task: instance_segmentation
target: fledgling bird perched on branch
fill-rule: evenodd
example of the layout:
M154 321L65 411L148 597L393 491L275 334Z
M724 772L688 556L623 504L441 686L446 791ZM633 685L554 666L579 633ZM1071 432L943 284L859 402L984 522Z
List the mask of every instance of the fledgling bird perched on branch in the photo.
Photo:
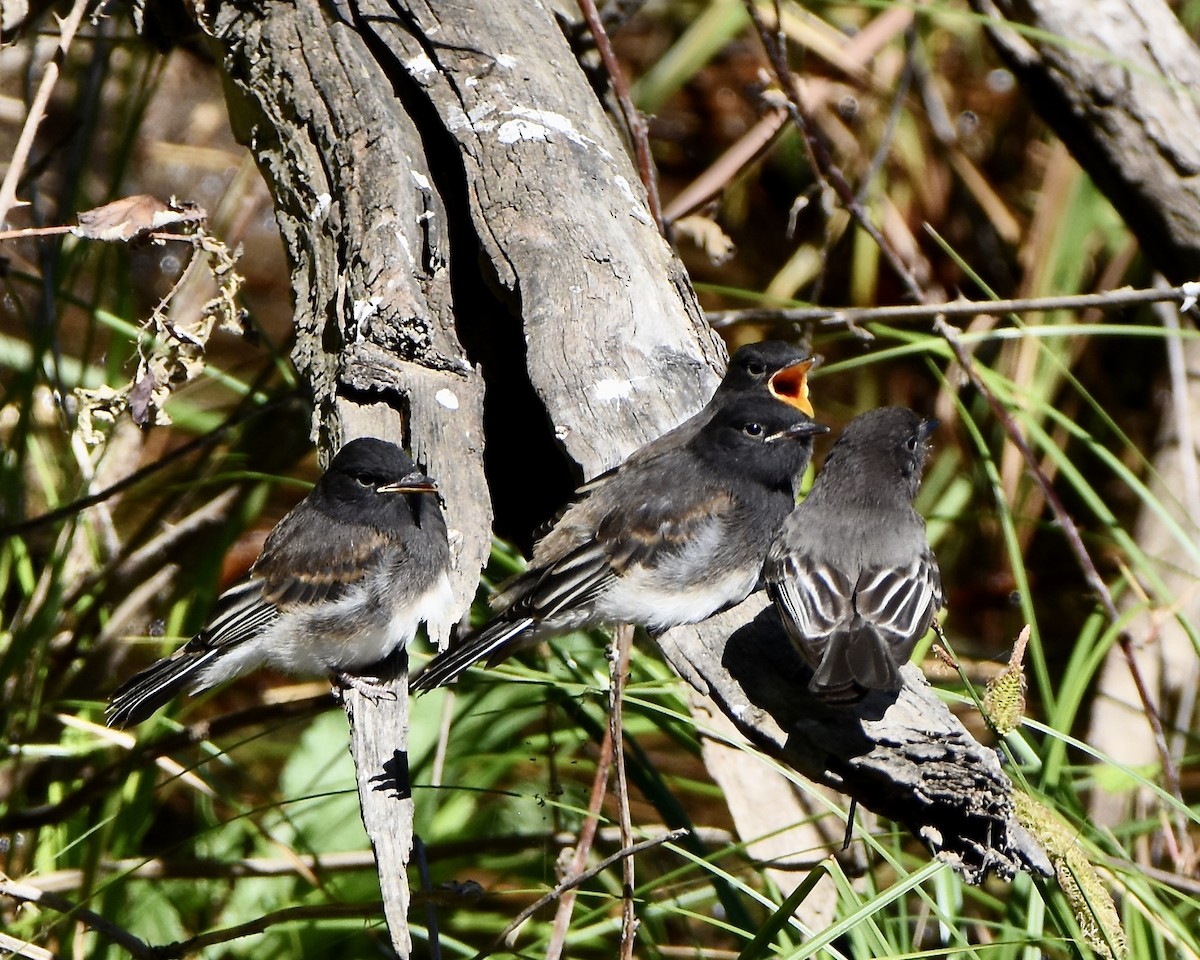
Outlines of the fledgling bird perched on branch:
M765 569L768 591L795 646L814 671L808 690L830 702L855 702L872 690L894 691L901 685L898 668L907 661L944 602L939 569L927 540L924 521L913 507L928 449L928 438L938 422L924 420L907 408L889 407L864 413L850 422L834 444L807 498L792 512L771 549Z
M110 726L124 727L146 719L183 690L197 692L266 664L299 675L346 674L374 665L411 640L422 622L441 625L452 619L454 602L448 575L450 561L447 533L434 481L420 472L402 448L376 438L359 438L344 445L307 497L274 527L248 577L221 595L208 625L178 651L135 675L115 692L105 714Z
M813 361L801 359L790 347L786 360L736 353L730 373L704 411L635 452L617 468L587 483L536 548L529 569L514 579L493 601L499 612L493 620L432 661L411 683L415 692L448 684L480 659L492 666L525 646L546 637L605 624L634 623L656 633L681 624L698 622L744 599L758 585L767 548L795 502L795 485L811 455L813 436L828 429L812 421L805 376Z
M725 375L707 405L680 425L637 449L619 465L593 478L580 488L581 492L604 482L618 472L628 470L636 464L645 464L664 453L682 446L710 420L721 403L731 395L772 397L797 409L810 417L815 415L809 399L808 374L817 362L792 344L779 340L767 340L744 345L732 353Z

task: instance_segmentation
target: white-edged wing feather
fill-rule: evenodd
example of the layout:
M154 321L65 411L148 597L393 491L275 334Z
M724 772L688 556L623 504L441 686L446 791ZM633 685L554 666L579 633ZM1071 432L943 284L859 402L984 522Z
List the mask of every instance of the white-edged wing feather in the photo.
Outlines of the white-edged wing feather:
M855 611L860 619L876 631L893 649L899 663L906 661L917 641L926 633L942 603L942 590L939 570L930 552L926 551L904 567L877 568L865 571L859 576L854 593Z

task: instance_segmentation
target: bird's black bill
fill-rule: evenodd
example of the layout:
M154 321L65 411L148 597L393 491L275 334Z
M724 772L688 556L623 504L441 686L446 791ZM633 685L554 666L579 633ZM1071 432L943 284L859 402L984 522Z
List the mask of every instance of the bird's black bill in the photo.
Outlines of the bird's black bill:
M811 421L796 424L771 436L769 440L784 439L797 439L824 434L830 432L830 428L823 424Z
M929 418L922 423L919 429L919 436L921 441L927 441L940 424L939 420L935 418Z
M811 417L815 414L809 398L809 389L807 381L807 375L816 362L814 358L807 358L781 369L768 379L768 391L777 399L792 406Z
M383 485L377 488L380 493L437 493L438 489L435 481L431 478L418 472L413 472L395 482Z

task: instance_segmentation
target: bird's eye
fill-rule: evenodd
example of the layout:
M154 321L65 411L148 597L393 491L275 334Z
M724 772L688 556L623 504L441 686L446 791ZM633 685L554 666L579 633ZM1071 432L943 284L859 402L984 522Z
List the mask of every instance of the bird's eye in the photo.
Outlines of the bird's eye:
M767 370L763 363L756 361L752 361L747 364L746 369L747 371L752 377L757 378L763 376Z
M360 485L366 487L372 487L375 485L370 478L362 475L353 475L354 481Z
M754 438L762 437L764 429L760 423L752 422L744 425L742 429L745 435Z
M906 446L910 451L915 452L918 446L918 437L913 434L906 442Z

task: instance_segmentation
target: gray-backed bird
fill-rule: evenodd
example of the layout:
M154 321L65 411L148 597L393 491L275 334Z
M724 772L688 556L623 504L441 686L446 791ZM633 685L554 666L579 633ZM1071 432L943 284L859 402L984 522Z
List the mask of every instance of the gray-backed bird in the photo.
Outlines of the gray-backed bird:
M359 438L344 445L310 493L272 529L248 577L221 595L207 627L173 654L136 674L115 692L105 714L111 727L140 723L183 690L197 692L267 664L296 675L349 674L377 663L412 639L420 623L445 624L453 617L454 600L448 577L450 559L447 533L434 481L422 473L400 447L375 438Z
M926 536L925 523L913 506L928 451L928 437L937 424L901 407L887 407L864 413L850 422L835 442L806 499L791 513L770 551L765 569L768 590L794 645L814 671L808 687L814 695L832 702L854 702L872 690L894 691L900 687L899 666L908 661L917 642L927 632L944 601L940 573Z
M496 598L497 617L430 662L411 684L415 692L450 683L479 659L494 664L537 639L604 624L636 623L655 633L681 624L698 622L744 599L759 583L766 551L795 501L795 486L811 455L813 435L827 431L798 407L797 397L807 406L806 365L782 397L760 387L768 381L762 377L748 390L724 390L698 415L652 443L651 454L644 446L613 471L585 486L536 547L529 569L515 578Z

